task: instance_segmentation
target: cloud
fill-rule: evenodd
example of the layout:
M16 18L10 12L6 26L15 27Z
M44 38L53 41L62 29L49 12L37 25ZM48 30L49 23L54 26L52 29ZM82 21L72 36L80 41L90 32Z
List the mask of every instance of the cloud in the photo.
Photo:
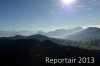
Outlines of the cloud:
M98 1L99 0L92 0L89 2L94 3Z
M87 10L91 10L93 8L87 8Z
M81 8L85 8L87 6L83 5L79 5L76 7Z
M82 2L84 3L80 3L80 5L77 5L77 8L80 10L90 10L95 8L93 7L97 7L100 6L100 0L88 0L86 3Z
M95 6L96 6L100 5L100 0L91 0L90 3Z
M88 6L84 5L79 5L77 6L78 10L91 10L92 8Z

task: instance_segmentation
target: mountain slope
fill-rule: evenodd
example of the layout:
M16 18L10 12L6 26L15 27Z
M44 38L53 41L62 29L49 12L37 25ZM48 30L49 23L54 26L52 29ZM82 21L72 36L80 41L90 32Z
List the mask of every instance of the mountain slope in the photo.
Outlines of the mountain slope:
M51 31L47 33L40 31L36 34L38 34L47 35L45 36L56 38L63 38L65 36L73 34L82 30L84 29L80 27L75 27L77 28L69 29L58 29L54 31Z
M25 39L35 39L41 41L49 40L55 43L62 45L66 45L69 46L67 45L76 46L79 44L75 41L67 40L63 39L55 38L48 37L40 34L34 34L36 35L24 36L18 35L11 37L3 37L0 39L4 40L2 39L6 40L10 40L8 39L12 40Z
M0 41L0 62L1 60L0 65L5 66L5 65L8 66L17 66L15 65L20 66L32 66L36 64L45 64L45 59L46 57L55 58L65 58L76 57L74 58L83 57L95 57L96 63L99 63L100 57L99 59L100 53L100 52L91 51L83 49L77 47L67 46L59 45L51 41L47 40L43 41L39 41L34 39L24 39L10 40L12 39L8 40L3 40L3 42L1 38Z
M66 39L75 40L90 39L100 39L100 28L94 27L88 27L88 28L74 34L67 36L66 35Z

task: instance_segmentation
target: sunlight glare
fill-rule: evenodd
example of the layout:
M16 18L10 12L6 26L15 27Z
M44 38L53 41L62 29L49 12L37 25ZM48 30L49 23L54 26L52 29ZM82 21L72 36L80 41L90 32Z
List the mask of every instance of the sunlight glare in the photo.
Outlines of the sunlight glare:
M76 0L63 0L61 1L65 4L70 4L75 3Z

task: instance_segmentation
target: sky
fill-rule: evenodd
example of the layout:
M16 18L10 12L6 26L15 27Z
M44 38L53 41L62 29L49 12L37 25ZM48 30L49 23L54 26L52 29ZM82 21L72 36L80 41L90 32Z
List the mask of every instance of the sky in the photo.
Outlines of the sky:
M0 0L0 30L48 30L46 31L57 29L67 28L71 28L81 26L83 27L94 26L100 27L100 0L73 0L73 2L61 0Z

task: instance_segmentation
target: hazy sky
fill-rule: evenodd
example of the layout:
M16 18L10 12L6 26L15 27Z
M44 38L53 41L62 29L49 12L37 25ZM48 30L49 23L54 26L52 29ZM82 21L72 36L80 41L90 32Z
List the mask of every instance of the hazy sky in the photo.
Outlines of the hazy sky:
M66 3L62 0L0 0L0 30L50 30L58 28L67 28L81 26L85 27L88 26L99 26L100 24L100 0L77 0L74 2Z

